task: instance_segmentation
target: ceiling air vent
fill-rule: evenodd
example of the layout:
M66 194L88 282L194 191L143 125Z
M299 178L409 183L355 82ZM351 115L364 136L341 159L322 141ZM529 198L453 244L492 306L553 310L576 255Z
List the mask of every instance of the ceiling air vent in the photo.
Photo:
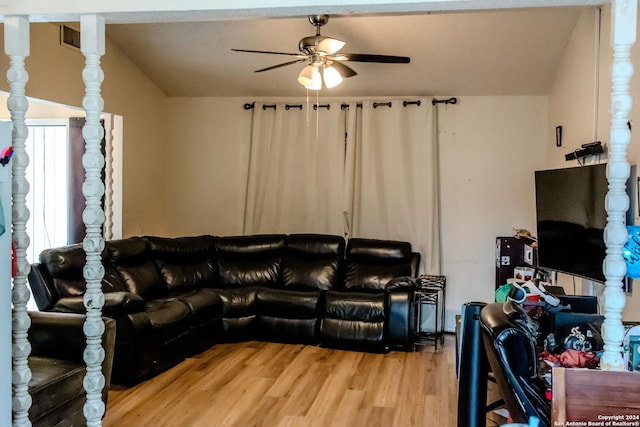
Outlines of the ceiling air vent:
M64 25L60 25L60 45L68 47L76 50L80 50L81 44L80 35L80 31L72 27L62 24Z

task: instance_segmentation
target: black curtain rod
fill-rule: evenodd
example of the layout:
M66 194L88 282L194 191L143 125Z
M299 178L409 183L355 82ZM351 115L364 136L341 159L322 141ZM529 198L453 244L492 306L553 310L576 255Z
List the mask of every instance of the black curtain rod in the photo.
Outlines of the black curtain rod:
M285 104L285 109L287 110L294 109L298 109L302 110L304 105L300 104ZM274 109L274 111L277 107L277 105L275 104L265 104L261 106L263 110L270 109ZM245 110L249 110L255 108L255 102L253 103L246 103L244 104L244 108Z
M373 103L373 107L374 109L380 106L383 106L392 107L392 102L390 101L388 102L383 102L379 103L375 102Z
M341 105L341 109L344 110L349 108L349 104L344 103L342 104ZM356 103L356 108L362 108L363 104L361 103Z
M447 104L456 104L457 102L457 98L453 97L450 98L441 100L435 99L432 100L432 105L434 105L442 103Z
M443 104L456 104L458 100L454 97L446 99L432 99L432 105ZM403 101L403 106L406 107L412 105L420 106L422 101L418 100L416 101ZM393 103L389 102L378 103L380 102L374 102L372 107L376 108L380 106L384 106L391 107ZM303 109L303 104L285 104L286 109L294 108ZM313 108L316 110L319 108L331 109L329 104L314 104ZM244 103L244 110L249 110L255 108L255 102L253 103ZM263 105L263 109L271 108L275 109L277 105L267 105ZM344 103L340 105L342 110L349 108L349 104ZM362 108L362 103L357 103L356 108Z

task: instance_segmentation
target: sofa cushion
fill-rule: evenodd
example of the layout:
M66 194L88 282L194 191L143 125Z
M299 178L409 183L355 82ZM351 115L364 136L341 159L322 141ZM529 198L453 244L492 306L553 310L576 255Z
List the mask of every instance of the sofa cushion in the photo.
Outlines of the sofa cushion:
M385 304L385 293L381 292L372 293L368 292L340 292L330 291L325 294L325 305L320 323L320 329L321 341L330 342L336 345L359 346L369 347L371 346L378 347L384 344Z
M334 289L342 288L345 243L344 239L339 236L312 234L294 234L287 237L287 242L283 268L282 283L285 288L327 290Z
M177 337L183 334L189 330L190 320L190 312L188 306L176 300L170 299L166 300L160 299L147 301L146 306L146 312L148 316L151 327L153 338L156 344L174 340Z
M321 291L298 291L277 289L265 288L261 288L257 294L257 313L263 316L267 316L291 319L316 319L319 315L318 311L321 295Z
M86 255L82 245L78 244L65 247L43 250L39 256L40 263L45 266L48 273L53 281L53 287L59 298L82 296L86 290L86 282L83 277L83 270L85 263ZM105 293L123 291L127 290L126 286L118 274L110 265L105 266L105 273L102 282L102 291Z
M217 289L216 291L221 299L223 308L222 312L223 318L236 318L248 316L252 316L256 314L256 301L258 288L254 287L246 287L242 288Z
M368 322L360 320L352 320L328 318L322 318L320 324L320 341L337 346L351 347L354 346L373 347L381 345L384 341L384 324L382 321L378 322Z
M166 296L168 289L155 263L151 260L147 242L141 238L137 237L132 237L127 239L108 241L106 244L110 261L122 279L126 286L128 291L141 296L147 300Z
M347 292L340 292L330 291L325 294L325 300L323 313L323 317L327 318L355 320L360 320L370 322L384 321L385 317L385 294L381 292L377 293Z
M84 363L37 356L28 357L28 363L32 373L28 386L32 400L32 404L29 410L29 415L32 422L36 424L38 420L44 418L51 421L50 416L60 408L67 408L71 405L83 406L85 392L83 386L83 381L86 371Z
M179 292L170 293L171 297L176 299L187 306L189 308L192 324L199 324L206 323L222 315L222 302L216 290L209 288L201 288L197 289L190 289Z
M187 288L195 288L213 285L215 280L214 236L191 236L178 238L148 237L143 238L148 242L152 255L167 286L172 291Z
M411 275L412 252L410 243L406 242L384 240L352 238L347 244L346 261L346 271L345 288L351 290L384 290L388 282L395 277Z
M254 235L249 236L221 237L216 239L216 256L218 276L217 286L226 288L233 287L258 286L276 286L280 279L282 259L284 254L285 242L285 235Z
M320 290L299 290L277 289L262 287L257 294L257 329L259 333L259 339L280 342L313 344L317 342L316 333L319 314L319 307L322 295Z

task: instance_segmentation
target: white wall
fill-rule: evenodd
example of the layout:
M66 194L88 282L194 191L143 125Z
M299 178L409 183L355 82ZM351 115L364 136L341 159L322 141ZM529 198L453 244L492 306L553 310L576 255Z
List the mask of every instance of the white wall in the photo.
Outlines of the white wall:
M167 233L172 236L204 234L225 235L237 235L242 233L251 118L251 111L244 110L243 105L250 100L236 98L168 98L168 115L171 119L168 131L170 165L167 169L167 221L171 226Z
M512 235L514 228L523 228L535 232L534 171L544 165L547 104L546 97L461 97L459 104L441 110L439 114L441 166L443 271L447 278L447 330L453 330L454 315L460 313L461 304L471 301L493 302L495 286L495 237Z
M580 16L564 53L562 62L558 70L549 98L548 152L546 162L546 168L562 168L570 166L577 166L576 161L569 162L565 161L564 155L573 151L583 144L597 140L594 121L597 104L596 68L597 64L596 50L596 24L598 12L597 8L584 10ZM558 124L563 127L562 147L557 147L555 140L555 128Z
M489 301L493 299L495 238L500 235L511 235L513 227L535 230L535 212L533 192L533 171L544 165L547 109L546 97L459 97L459 104L439 107L439 123L442 182L443 272L448 278L447 329L454 330L454 318L463 303L473 300ZM251 112L243 109L244 103L252 100L237 98L170 98L168 104L170 123L168 134L173 147L172 164L167 170L167 217L171 227L170 235L191 235L205 233L228 235L241 233L248 158L249 133Z

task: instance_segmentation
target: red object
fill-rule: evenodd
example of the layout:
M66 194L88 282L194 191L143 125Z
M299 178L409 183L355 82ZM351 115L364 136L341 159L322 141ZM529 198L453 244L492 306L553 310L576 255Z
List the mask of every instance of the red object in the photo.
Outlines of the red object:
M13 277L14 279L17 274L17 262L15 246L14 245L12 241L11 263L11 269L12 279Z
M595 352L584 352L572 349L568 349L558 355L547 352L540 353L540 357L556 365L562 366L566 368L596 368L599 364L600 359Z

